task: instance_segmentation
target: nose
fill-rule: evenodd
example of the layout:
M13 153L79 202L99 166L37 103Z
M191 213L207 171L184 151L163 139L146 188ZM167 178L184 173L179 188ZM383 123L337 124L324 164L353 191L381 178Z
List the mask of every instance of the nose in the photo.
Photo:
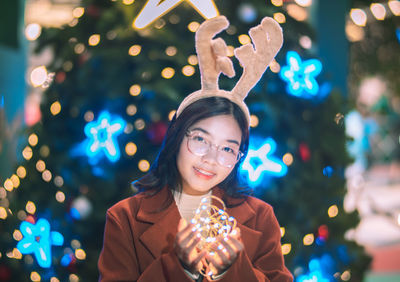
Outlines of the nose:
M212 164L217 164L218 155L218 151L217 148L213 148L216 146L214 145L212 145L207 153L203 156L202 157L202 161Z

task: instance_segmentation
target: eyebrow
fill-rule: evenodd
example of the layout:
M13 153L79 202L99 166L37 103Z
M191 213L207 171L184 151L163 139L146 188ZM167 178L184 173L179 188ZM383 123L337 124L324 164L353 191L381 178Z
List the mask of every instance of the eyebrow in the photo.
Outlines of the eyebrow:
M200 131L208 135L212 135L209 132L199 127L197 127L190 130L191 131L196 131L194 130ZM239 146L240 146L239 142L235 140L229 139L225 140L230 143L237 144Z

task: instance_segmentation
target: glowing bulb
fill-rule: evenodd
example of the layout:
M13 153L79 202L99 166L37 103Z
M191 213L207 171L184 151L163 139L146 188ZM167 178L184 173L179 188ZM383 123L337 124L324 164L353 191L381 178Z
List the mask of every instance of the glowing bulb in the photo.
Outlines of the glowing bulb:
M26 205L25 209L28 213L33 214L36 212L36 207L34 203L30 201L28 201Z
M36 146L38 142L38 136L36 134L32 133L28 138L28 143L32 146Z
M351 9L350 14L350 16L352 20L356 25L361 26L365 26L367 21L367 16L365 12L363 10L359 9Z
M14 240L19 241L23 238L23 237L22 233L18 230L14 230L13 235Z
M42 85L47 79L48 74L45 66L39 66L32 70L30 77L31 82L34 87L37 87Z
M91 46L95 46L99 44L100 40L100 35L98 34L94 34L90 36L88 40L88 44Z
M284 227L280 227L281 237L284 237L285 233L285 231L286 231Z
M84 12L85 11L83 7L78 7L72 10L74 11L72 13L74 18L79 18L83 16Z
M329 207L328 212L329 217L333 218L334 217L338 215L338 209L337 205L331 205L333 206Z
M191 76L195 73L195 69L194 67L190 65L187 65L182 68L182 73L186 76Z
M59 279L55 277L51 277L50 282L60 282L60 280Z
M134 45L132 46L131 46L128 52L130 56L136 56L140 54L141 50L141 46L139 45Z
M126 144L125 149L127 155L130 156L134 156L137 151L137 147L135 143L131 142L130 142Z
M299 5L303 7L307 7L311 5L312 4L312 0L295 0L295 2Z
M40 151L40 155L43 157L48 157L50 153L50 150L48 146L47 145L43 145L42 147L41 145Z
M93 121L94 117L94 113L91 111L87 111L84 115L84 119L86 122L90 122Z
M314 235L310 233L310 234L305 235L303 239L303 244L307 246L311 245L312 243L313 245L314 239Z
M60 113L61 109L61 105L59 101L55 101L57 102L52 103L50 107L50 111L54 116Z
M76 249L75 252L75 257L80 260L84 260L86 258L86 254L84 250L82 249Z
M14 189L14 188L13 184L11 180L7 178L4 183L3 185L6 190L10 192Z
M278 13L274 13L273 17L278 23L282 24L286 22L286 18L284 14L279 12Z
M37 161L36 165L36 169L40 172L43 172L46 168L45 164L43 160L38 160L40 161Z
M271 0L271 3L275 6L282 6L283 4L283 0Z
M341 276L340 275L341 280L345 281L349 281L351 277L350 271L348 270L347 270L343 272Z
M0 207L0 219L4 219L3 220L7 218L7 212L5 208L1 206Z
M170 67L167 67L163 69L161 73L162 77L166 79L169 79L173 77L175 73L175 70L174 69Z
M386 10L384 6L382 4L378 3L373 3L370 5L370 9L372 13L377 20L384 20L386 15Z
M243 45L250 43L251 43L251 41L250 37L246 34L241 34L243 35L239 35L238 38L239 42Z
M41 32L41 27L40 25L36 23L31 23L33 24L28 24L25 29L25 34L26 38L30 41L34 41L35 40L40 36Z
M62 191L58 191L55 196L56 200L61 203L65 201L65 195Z
M288 166L290 166L293 162L293 155L289 153L286 153L283 157L282 159L284 163Z
M258 126L259 122L259 120L257 116L255 115L251 115L250 118L250 126L253 127L253 128Z
M48 170L44 170L46 171L43 171L42 175L42 179L47 182L50 182L52 178L52 175L50 171Z
M132 5L130 4L134 3L135 0L123 0L123 4L128 5Z
M395 16L400 16L400 1L396 0L390 0L388 3L388 5L390 9Z
M170 113L168 114L168 118L170 122L173 118L176 112L176 110L174 110L170 111Z
M41 281L41 277L38 273L34 271L35 272L31 272L30 277L31 280L35 282L40 281Z
M274 73L279 73L281 68L280 64L274 59L270 64L270 66L269 66L271 71Z
M198 60L196 55L191 55L187 58L189 59L187 60L189 64L193 65L197 65L198 64Z
M169 46L165 51L165 53L169 56L175 56L177 53L177 48L173 46Z
M137 130L143 130L145 126L145 121L142 119L137 119L135 122L135 126Z
M140 160L138 164L139 169L143 172L145 172L149 170L150 166L149 162L146 160Z
M132 105L128 105L126 109L126 113L130 116L131 116L135 115L137 111L137 107L135 105L131 104Z
M188 28L191 32L196 32L200 25L198 22L192 21L194 22L189 23Z
M76 44L74 48L74 52L77 54L82 54L85 50L85 45L81 43L77 43L79 44Z
M308 18L308 14L307 10L295 4L288 4L287 7L287 11L289 15L293 18L298 21L304 21Z
M141 92L141 86L137 84L135 84L131 86L129 90L131 96L138 96Z
M69 277L69 282L79 282L79 277L75 274L70 274Z
M289 254L291 250L291 244L289 243L285 244L283 244L281 248L282 248L282 254L285 255Z
M13 183L13 187L16 188L18 188L20 184L20 181L17 175L13 174L10 178L11 182Z
M312 46L312 42L310 38L311 37L305 36L301 36L299 39L299 44L305 49L310 49Z
M54 183L57 187L61 187L64 183L64 181L62 177L60 176L56 176L54 179Z
M26 176L26 169L24 167L20 166L16 169L18 170L16 171L18 176L21 178L25 178Z
M364 37L365 35L364 30L362 27L355 25L352 21L348 21L345 28L346 35L348 39L350 42L354 42L361 41Z

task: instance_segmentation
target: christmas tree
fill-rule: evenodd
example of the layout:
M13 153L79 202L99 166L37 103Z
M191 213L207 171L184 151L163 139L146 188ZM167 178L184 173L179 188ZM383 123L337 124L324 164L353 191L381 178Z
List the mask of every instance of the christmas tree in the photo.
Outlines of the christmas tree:
M61 29L45 28L37 41L36 53L50 47L54 55L51 65L46 65L47 79L37 86L46 88L41 104L41 120L23 130L26 144L20 152L23 157L15 169L15 173L6 180L0 192L2 200L0 210L1 241L0 280L94 281L98 278L97 261L101 246L106 210L118 201L136 193L130 183L144 175L154 160L174 111L185 96L201 87L194 43L194 33L204 19L194 4L184 1L142 29L133 28L133 23L146 1L87 0L73 11L75 19ZM255 195L273 206L282 228L282 248L286 263L299 282L316 277L319 281L344 280L361 281L369 262L362 248L344 238L345 232L358 223L358 215L344 213L342 204L345 191L344 169L352 161L345 149L346 139L343 118L348 110L343 93L332 91L321 58L317 58L311 46L314 36L313 29L303 16L307 9L289 1L257 1L217 0L214 7L230 21L230 27L220 35L229 47L238 74L242 68L233 57L233 49L251 41L247 32L267 15L280 22L284 31L284 45L269 69L246 100L252 114L250 152L242 167L243 185L252 187ZM231 89L237 80L221 77L220 88Z

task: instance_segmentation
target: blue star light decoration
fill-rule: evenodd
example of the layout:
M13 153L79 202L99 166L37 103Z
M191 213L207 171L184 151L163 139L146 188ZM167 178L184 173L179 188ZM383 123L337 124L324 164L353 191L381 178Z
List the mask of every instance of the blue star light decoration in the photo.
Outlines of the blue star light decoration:
M103 111L100 115L97 121L93 121L89 123L85 126L84 131L88 139L88 143L86 148L86 152L90 159L100 154L104 153L107 158L112 162L116 162L120 157L120 151L117 142L116 137L122 133L125 127L126 123L121 117L115 117L112 121L110 115L107 111Z
M50 232L50 226L49 222L45 219L39 219L35 225L27 221L23 221L20 226L20 230L24 238L17 243L17 249L23 254L29 254L33 253L39 265L43 268L50 268L52 260L51 251L51 245L61 246L64 240L63 236L59 232L53 231Z
M286 90L291 95L303 98L311 98L317 95L319 91L319 86L315 78L322 70L322 63L316 59L312 59L302 62L299 54L294 51L289 51L287 54L287 66L282 67L280 72L280 76L283 80L287 82Z
M330 282L331 280L325 276L322 268L321 263L318 259L313 259L309 261L309 273L299 276L296 280L296 282Z
M258 149L253 148L256 147L250 143L249 148L246 158L243 162L241 166L242 172L246 172L247 177L251 185L256 186L260 183L263 178L264 174L280 177L286 175L287 171L287 166L279 159L275 158L271 156L276 150L276 142L271 138L267 138Z

